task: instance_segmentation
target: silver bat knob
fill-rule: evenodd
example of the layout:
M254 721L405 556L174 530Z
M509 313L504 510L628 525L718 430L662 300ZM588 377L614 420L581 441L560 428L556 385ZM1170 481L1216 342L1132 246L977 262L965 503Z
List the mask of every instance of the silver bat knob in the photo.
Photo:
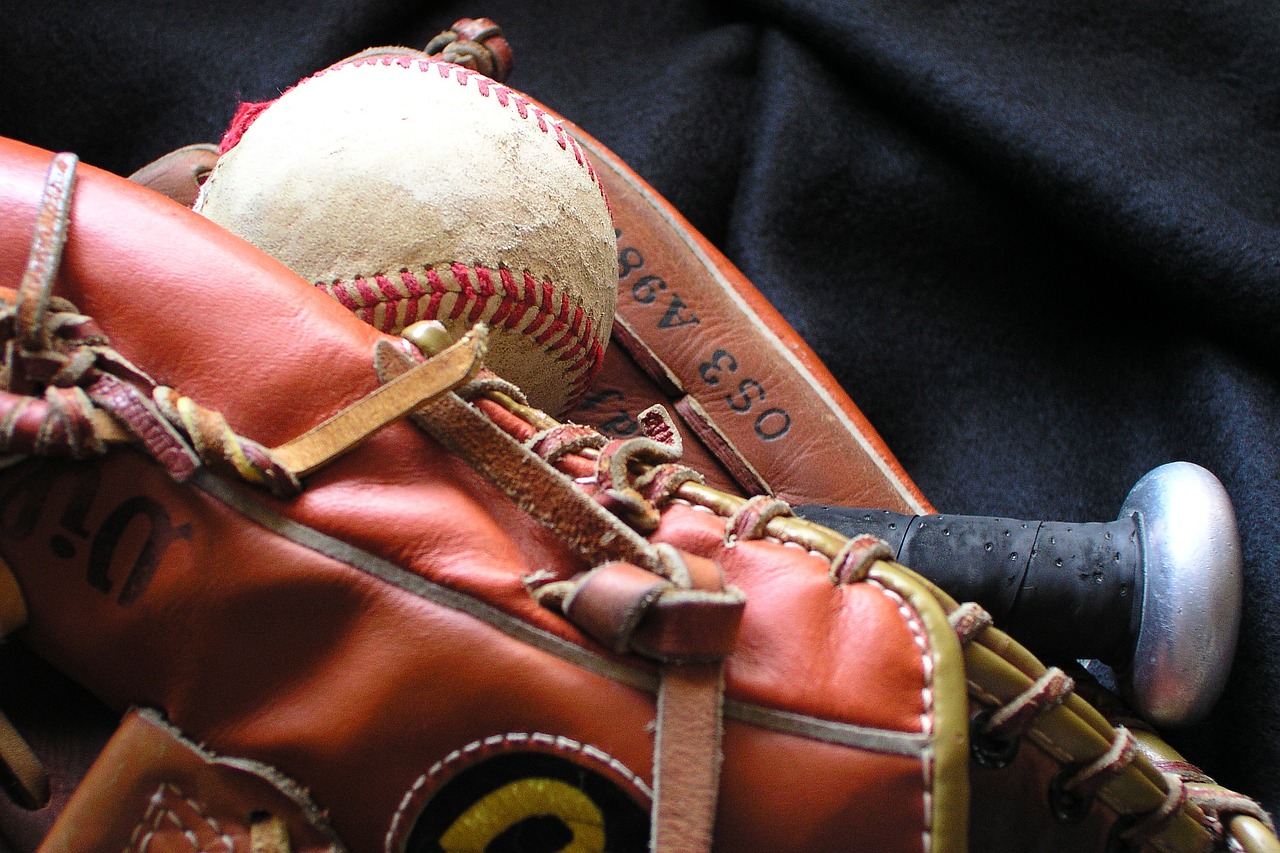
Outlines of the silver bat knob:
M908 516L886 511L817 506L795 507L798 514L849 535L868 532L888 542L899 561L922 573L957 598L979 602L1007 630L1036 653L1051 660L1096 659L1110 667L1120 689L1133 706L1152 721L1164 725L1188 724L1206 715L1225 687L1238 636L1242 593L1242 560L1235 515L1225 490L1214 475L1193 463L1175 462L1153 469L1132 488L1116 521L1077 523L938 515Z
M1213 474L1193 463L1176 462L1152 470L1135 485L1123 504L1121 516L1134 515L1138 518L1145 568L1141 597L1141 612L1132 661L1127 671L1118 673L1125 696L1154 723L1172 725L1196 721L1206 716L1225 688L1238 638L1243 591L1243 562L1234 510L1225 489Z

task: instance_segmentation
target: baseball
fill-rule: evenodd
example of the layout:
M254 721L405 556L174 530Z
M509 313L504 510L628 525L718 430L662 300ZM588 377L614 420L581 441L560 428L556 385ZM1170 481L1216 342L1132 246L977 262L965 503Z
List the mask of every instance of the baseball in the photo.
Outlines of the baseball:
M551 113L519 93L460 66L408 53L363 57L331 67L300 83L260 112L207 178L194 209L270 253L380 330L395 333L418 320L439 319L455 337L481 320L490 326L489 368L522 388L535 406L559 415L574 402L600 367L616 308L616 248L614 227L597 175L581 149Z

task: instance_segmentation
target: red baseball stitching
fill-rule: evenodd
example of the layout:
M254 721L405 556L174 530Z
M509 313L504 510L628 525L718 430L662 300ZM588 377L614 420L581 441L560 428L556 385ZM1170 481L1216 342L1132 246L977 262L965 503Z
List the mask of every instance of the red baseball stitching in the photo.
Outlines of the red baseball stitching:
M447 319L458 319L470 308L468 322L478 322L495 295L500 302L489 320L490 325L514 330L532 310L532 319L517 331L528 336L537 331L534 341L561 362L569 362L566 373L572 377L568 399L572 404L602 369L604 346L596 334L592 321L580 306L571 306L568 293L560 293L558 305L554 286L548 278L539 282L526 270L518 281L510 269L453 264L449 268L457 288L448 288L435 268L425 268L426 286L411 272L403 268L395 278L377 273L372 281L360 275L348 281L318 282L314 284L367 322L389 333L400 303L412 299L405 313L424 319L437 319L444 295L452 293L457 297ZM476 72L447 62L404 55L360 58L316 72L309 80L346 67L378 65L430 72L434 68L443 80L453 79L463 88L474 79L476 93L485 98L492 96L503 108L514 109L522 120L533 121L542 132L553 135L560 148L574 157L608 204L607 196L593 164L557 119L527 97ZM223 151L229 149L270 102L253 105L231 143L224 137ZM382 324L375 321L379 305L384 306ZM493 281L495 271L501 288Z
M558 292L549 277L539 281L527 270L518 274L504 266L465 265L457 262L450 264L446 272L427 266L421 276L405 268L396 273L315 282L316 286L371 325L385 332L394 333L400 304L405 303L405 316L418 319L465 320L471 324L480 321L494 298L498 303L487 321L491 327L500 327L530 337L558 362L566 363L566 373L571 379L568 401L575 401L600 371L605 350L592 320L581 305L572 305L568 292ZM444 296L451 294L456 297L445 318L439 315ZM446 278L452 278L454 286L447 285Z
M475 80L475 89L481 97L493 97L502 107L515 110L521 119L533 121L543 133L552 134L559 147L571 155L604 197L605 191L592 164L573 137L565 131L559 120L524 95L479 73L447 62L404 55L381 55L361 58L325 69L313 75L312 79L343 68L376 65L418 70L425 72L435 69L441 78L447 80L452 77L461 86L466 87L470 81Z

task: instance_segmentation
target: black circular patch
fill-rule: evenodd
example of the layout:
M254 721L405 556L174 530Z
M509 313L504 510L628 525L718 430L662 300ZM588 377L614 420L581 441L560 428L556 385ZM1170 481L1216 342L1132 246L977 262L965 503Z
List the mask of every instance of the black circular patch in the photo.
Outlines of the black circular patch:
M587 756L579 749L512 749L508 742L498 751L485 750L448 778L439 782L421 807L403 849L408 853L627 853L648 851L649 823L647 789L629 774L601 761L602 754Z

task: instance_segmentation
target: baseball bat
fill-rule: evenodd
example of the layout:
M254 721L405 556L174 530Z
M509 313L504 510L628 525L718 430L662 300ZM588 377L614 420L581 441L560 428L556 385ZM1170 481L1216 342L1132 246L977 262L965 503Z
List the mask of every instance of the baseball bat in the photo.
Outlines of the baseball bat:
M812 505L795 508L798 515L849 535L870 533L886 541L901 562L921 572L958 599L976 601L991 613L996 623L1042 657L1059 660L1096 659L1113 668L1122 691L1153 722L1169 725L1190 723L1206 715L1224 688L1237 640L1242 589L1242 558L1234 510L1222 484L1203 467L1180 461L1150 471L1131 489L1115 521L1080 523L941 515L907 515L889 511Z

